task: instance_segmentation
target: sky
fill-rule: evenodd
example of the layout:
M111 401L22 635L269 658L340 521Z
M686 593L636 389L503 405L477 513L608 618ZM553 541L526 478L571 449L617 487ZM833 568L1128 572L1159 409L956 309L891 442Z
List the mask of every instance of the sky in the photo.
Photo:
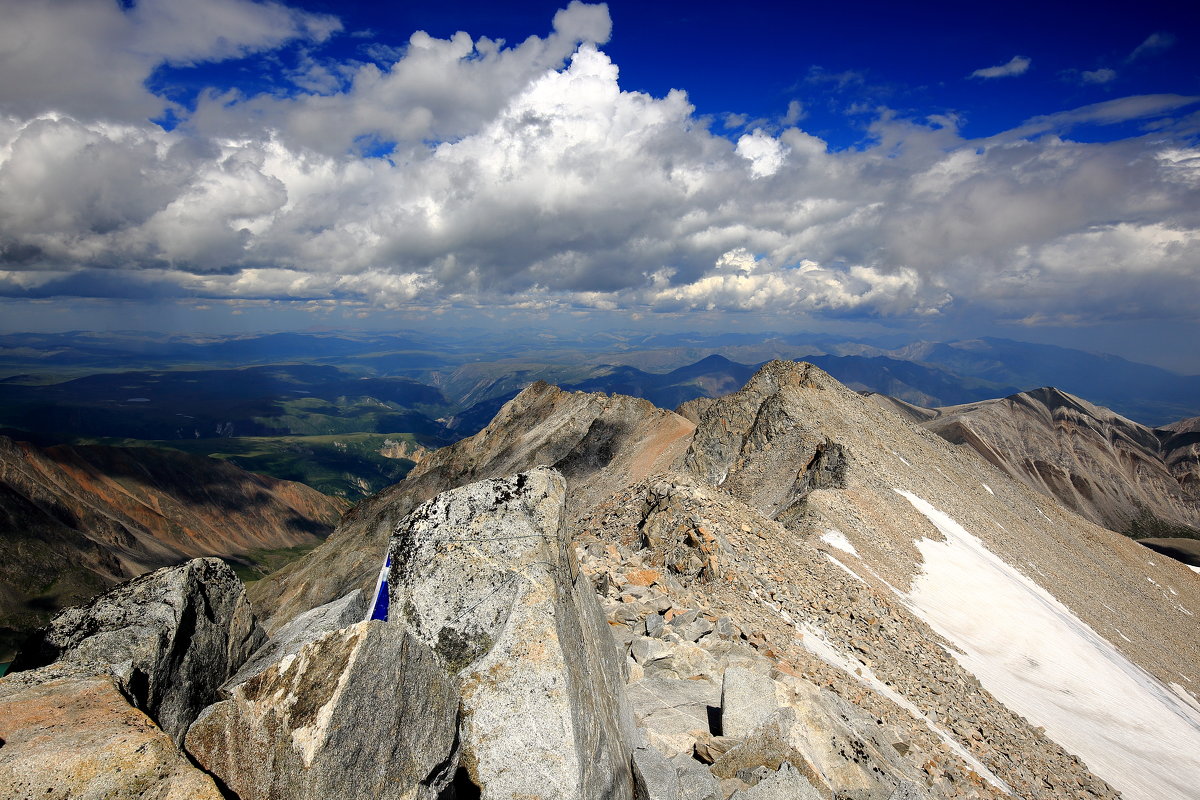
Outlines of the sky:
M988 335L1090 348L1200 374L1200 116L1200 10L1192 3L825 4L636 2L253 2L249 0L0 0L0 329L272 330L310 327L413 328L481 324L492 329L801 330L942 340Z

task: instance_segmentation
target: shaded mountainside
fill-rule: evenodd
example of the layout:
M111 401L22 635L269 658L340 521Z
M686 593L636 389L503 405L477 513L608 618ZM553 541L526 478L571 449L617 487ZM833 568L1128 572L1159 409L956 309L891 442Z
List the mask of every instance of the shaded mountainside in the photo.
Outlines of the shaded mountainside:
M1058 500L1081 515L1108 528L1141 538L1151 536L1178 536L1182 527L1200 535L1200 472L1198 466L1200 436L1193 421L1178 422L1176 428L1152 429L1056 388L1043 388L970 404L937 408L920 408L875 394L871 399L954 444L967 445L1011 477Z
M229 463L164 450L94 446L40 448L0 436L0 624L10 636L44 623L55 610L84 601L114 584L150 570L203 555L235 556L259 551L314 546L331 531L349 505L302 485L247 472Z
M533 798L717 800L999 800L1003 798L1188 800L1200 783L1199 644L1200 576L1084 518L994 466L864 398L812 365L771 361L731 395L690 400L673 413L636 398L529 385L476 435L424 457L404 481L359 504L321 546L248 590L255 611L272 638L259 648L236 591L222 590L202 633L216 681L177 654L197 622L175 608L195 608L199 586L168 570L56 620L38 653L62 653L57 661L0 680L0 705L37 709L91 702L115 727L123 710L112 683L182 751L161 745L159 781L213 783L242 800ZM0 780L19 775L32 795L56 781L83 797L89 777L65 766L87 756L76 731L0 714ZM157 598L184 597L157 605L151 633L121 597ZM185 704L164 703L148 688L195 684ZM217 564L186 568L236 590ZM91 746L123 759L133 740Z
M1200 497L1200 417L1194 417L1164 426L1156 432L1162 441L1161 447L1166 464L1185 492L1191 497Z

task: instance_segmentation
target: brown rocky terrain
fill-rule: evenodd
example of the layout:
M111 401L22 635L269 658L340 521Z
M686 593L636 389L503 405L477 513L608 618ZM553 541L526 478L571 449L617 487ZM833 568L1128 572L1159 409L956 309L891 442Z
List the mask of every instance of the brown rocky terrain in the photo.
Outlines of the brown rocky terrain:
M1076 513L1111 530L1146 535L1171 536L1170 529L1184 526L1200 533L1200 424L1195 418L1154 430L1085 400L1053 388L1043 388L983 402L937 408L923 408L881 395L870 395L871 400L953 443L970 447L1009 476L1038 491L1054 497Z
M156 568L207 555L235 556L258 550L315 545L332 530L349 504L300 484L250 473L226 462L155 449L94 446L60 446L40 448L0 436L0 627L10 634L0 645L0 660L10 660L12 639L46 622L56 610L85 601L114 584Z
M983 460L854 393L811 365L773 361L733 395L688 403L673 414L636 399L531 386L503 408L486 430L427 457L407 480L358 506L328 540L294 565L255 584L251 597L274 637L247 660L220 667L228 682L186 706L208 703L187 732L182 747L231 796L269 800L297 797L669 798L673 800L931 800L935 798L1189 798L1200 781L1200 706L1195 697L1200 576L1081 516ZM39 747L20 725L0 732L23 745L15 754L0 747L0 776L12 758L31 764ZM388 621L361 621L386 556ZM52 678L62 661L0 681L0 696ZM240 606L230 597L223 613L246 641ZM166 719L127 693L178 741L178 715ZM129 667L107 668L128 687Z

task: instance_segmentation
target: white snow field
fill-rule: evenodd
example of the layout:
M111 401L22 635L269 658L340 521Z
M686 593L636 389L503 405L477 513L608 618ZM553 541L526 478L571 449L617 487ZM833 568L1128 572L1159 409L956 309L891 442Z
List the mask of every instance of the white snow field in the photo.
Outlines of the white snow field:
M820 537L822 541L842 551L855 556L859 555L853 545L842 532L832 528L826 530Z
M1084 760L1090 769L1132 800L1193 800L1200 796L1200 710L1134 664L1048 592L986 548L981 541L948 516L917 495L898 489L947 539L940 543L926 538L915 543L924 557L924 572L916 578L905 600L929 625L964 652L953 655L997 698L1035 725L1044 727L1049 737Z

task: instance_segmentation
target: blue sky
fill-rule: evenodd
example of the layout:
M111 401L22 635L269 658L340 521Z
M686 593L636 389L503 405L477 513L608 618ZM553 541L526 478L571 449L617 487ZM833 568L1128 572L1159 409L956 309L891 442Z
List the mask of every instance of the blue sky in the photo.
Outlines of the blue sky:
M672 2L609 2L614 34L603 48L620 68L622 88L662 96L672 89L684 89L700 114L722 118L730 114L780 124L794 101L802 107L804 128L838 148L869 145L869 111L882 105L907 116L958 115L964 136L984 137L1008 130L1031 118L1130 95L1195 94L1200 83L1200 63L1193 34L1200 33L1200 11L1194 3L1121 4L1013 2L1001 9L950 2L856 4L850 13L840 4L724 3ZM338 17L344 29L321 46L318 52L335 61L373 60L387 64L386 48L403 48L414 30L447 39L459 30L516 44L543 29L563 3L553 0L537 3L452 2L447 3L305 2L293 6ZM190 104L198 90L217 84L267 91L294 91L285 70L272 60L254 57L186 68L163 67L153 82L178 101ZM1106 142L1138 131L1133 125L1075 127L1073 137ZM1029 61L1010 81L971 76L975 71L1010 64L1015 58ZM298 43L275 54L288 66L309 47Z
M0 2L0 313L10 330L96 327L202 329L481 324L898 333L921 339L998 335L1100 349L1199 373L1200 305L1200 16L1192 3L915 4L487 3L258 3L247 0L75 0L69 3Z

